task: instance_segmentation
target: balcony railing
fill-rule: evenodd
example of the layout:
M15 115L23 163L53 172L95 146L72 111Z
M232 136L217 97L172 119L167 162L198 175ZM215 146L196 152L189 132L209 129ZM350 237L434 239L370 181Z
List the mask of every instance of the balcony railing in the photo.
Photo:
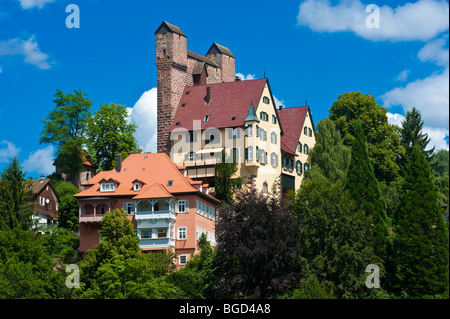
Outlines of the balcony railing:
M135 213L135 219L138 220L146 220L165 219L171 219L175 220L176 218L176 214L172 211L154 211L156 212L148 211L141 211Z
M139 246L142 248L155 248L174 247L175 245L175 239L171 238L141 238L140 241Z
M97 214L90 213L86 214L81 214L79 217L79 221L82 222L100 222L103 218L106 215L102 214L97 213Z

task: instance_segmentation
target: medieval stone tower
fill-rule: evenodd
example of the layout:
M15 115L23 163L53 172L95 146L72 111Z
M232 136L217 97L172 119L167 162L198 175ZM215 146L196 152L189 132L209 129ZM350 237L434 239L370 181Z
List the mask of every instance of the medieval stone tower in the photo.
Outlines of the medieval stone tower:
M155 32L157 77L157 152L163 152L170 155L170 130L181 95L186 86L190 86L235 81L235 58L228 48L216 43L213 43L205 56L187 50L187 37L178 27L164 21Z

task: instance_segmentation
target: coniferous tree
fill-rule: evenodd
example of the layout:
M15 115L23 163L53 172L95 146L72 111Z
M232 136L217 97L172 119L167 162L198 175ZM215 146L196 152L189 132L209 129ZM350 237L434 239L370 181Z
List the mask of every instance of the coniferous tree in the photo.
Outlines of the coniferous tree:
M382 199L380 190L368 153L366 146L365 139L361 126L357 125L355 129L355 139L352 145L352 151L351 160L349 165L345 187L349 191L350 197L356 205L356 210L364 212L369 226L371 237L371 244L377 256L383 259L385 258L385 253L387 233L386 218L384 208L384 200Z
M423 126L423 122L420 111L413 107L412 110L407 112L405 118L402 122L401 132L400 130L401 143L405 150L405 154L401 158L401 165L403 169L406 165L406 160L411 154L414 146L418 145L425 155L428 161L431 159L431 156L434 151L434 146L432 149L426 150L426 148L430 141L428 134L422 132Z
M16 156L14 157L1 174L0 181L0 229L9 229L20 228L24 230L30 229L32 225L33 206L30 202L32 197L31 186L30 182L25 179L25 174Z
M405 179L401 192L398 205L394 215L393 226L394 235L393 244L393 255L395 271L394 278L394 285L398 292L405 291L410 297L421 297L425 295L434 295L448 291L449 269L449 243L448 230L444 220L443 212L438 202L438 192L433 182L430 166L420 145L415 145L407 164Z

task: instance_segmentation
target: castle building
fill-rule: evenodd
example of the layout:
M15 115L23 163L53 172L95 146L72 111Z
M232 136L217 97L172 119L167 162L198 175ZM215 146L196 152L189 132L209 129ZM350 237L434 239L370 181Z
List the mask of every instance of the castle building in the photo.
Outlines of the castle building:
M158 152L167 153L176 164L185 167L189 177L209 184L214 192L215 166L224 153L226 161L238 163L238 170L235 177L245 177L245 184L267 193L276 181L280 180L283 192L299 188L305 172L310 168L307 162L308 153L315 146L314 125L309 106L284 108L276 106L268 78L242 81L235 76L235 57L228 48L216 43L212 44L205 56L187 50L187 37L179 28L164 21L155 32L158 100L157 98L158 142Z

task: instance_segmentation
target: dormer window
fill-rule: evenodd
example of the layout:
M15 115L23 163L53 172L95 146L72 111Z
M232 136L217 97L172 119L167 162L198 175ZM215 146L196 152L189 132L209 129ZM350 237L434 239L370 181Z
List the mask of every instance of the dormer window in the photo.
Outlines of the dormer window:
M135 182L133 185L133 190L135 191L139 191L141 188L141 184L139 182Z
M173 186L173 180L168 180L167 186Z
M115 191L115 187L114 183L101 183L100 186L100 191L103 192L113 192Z

